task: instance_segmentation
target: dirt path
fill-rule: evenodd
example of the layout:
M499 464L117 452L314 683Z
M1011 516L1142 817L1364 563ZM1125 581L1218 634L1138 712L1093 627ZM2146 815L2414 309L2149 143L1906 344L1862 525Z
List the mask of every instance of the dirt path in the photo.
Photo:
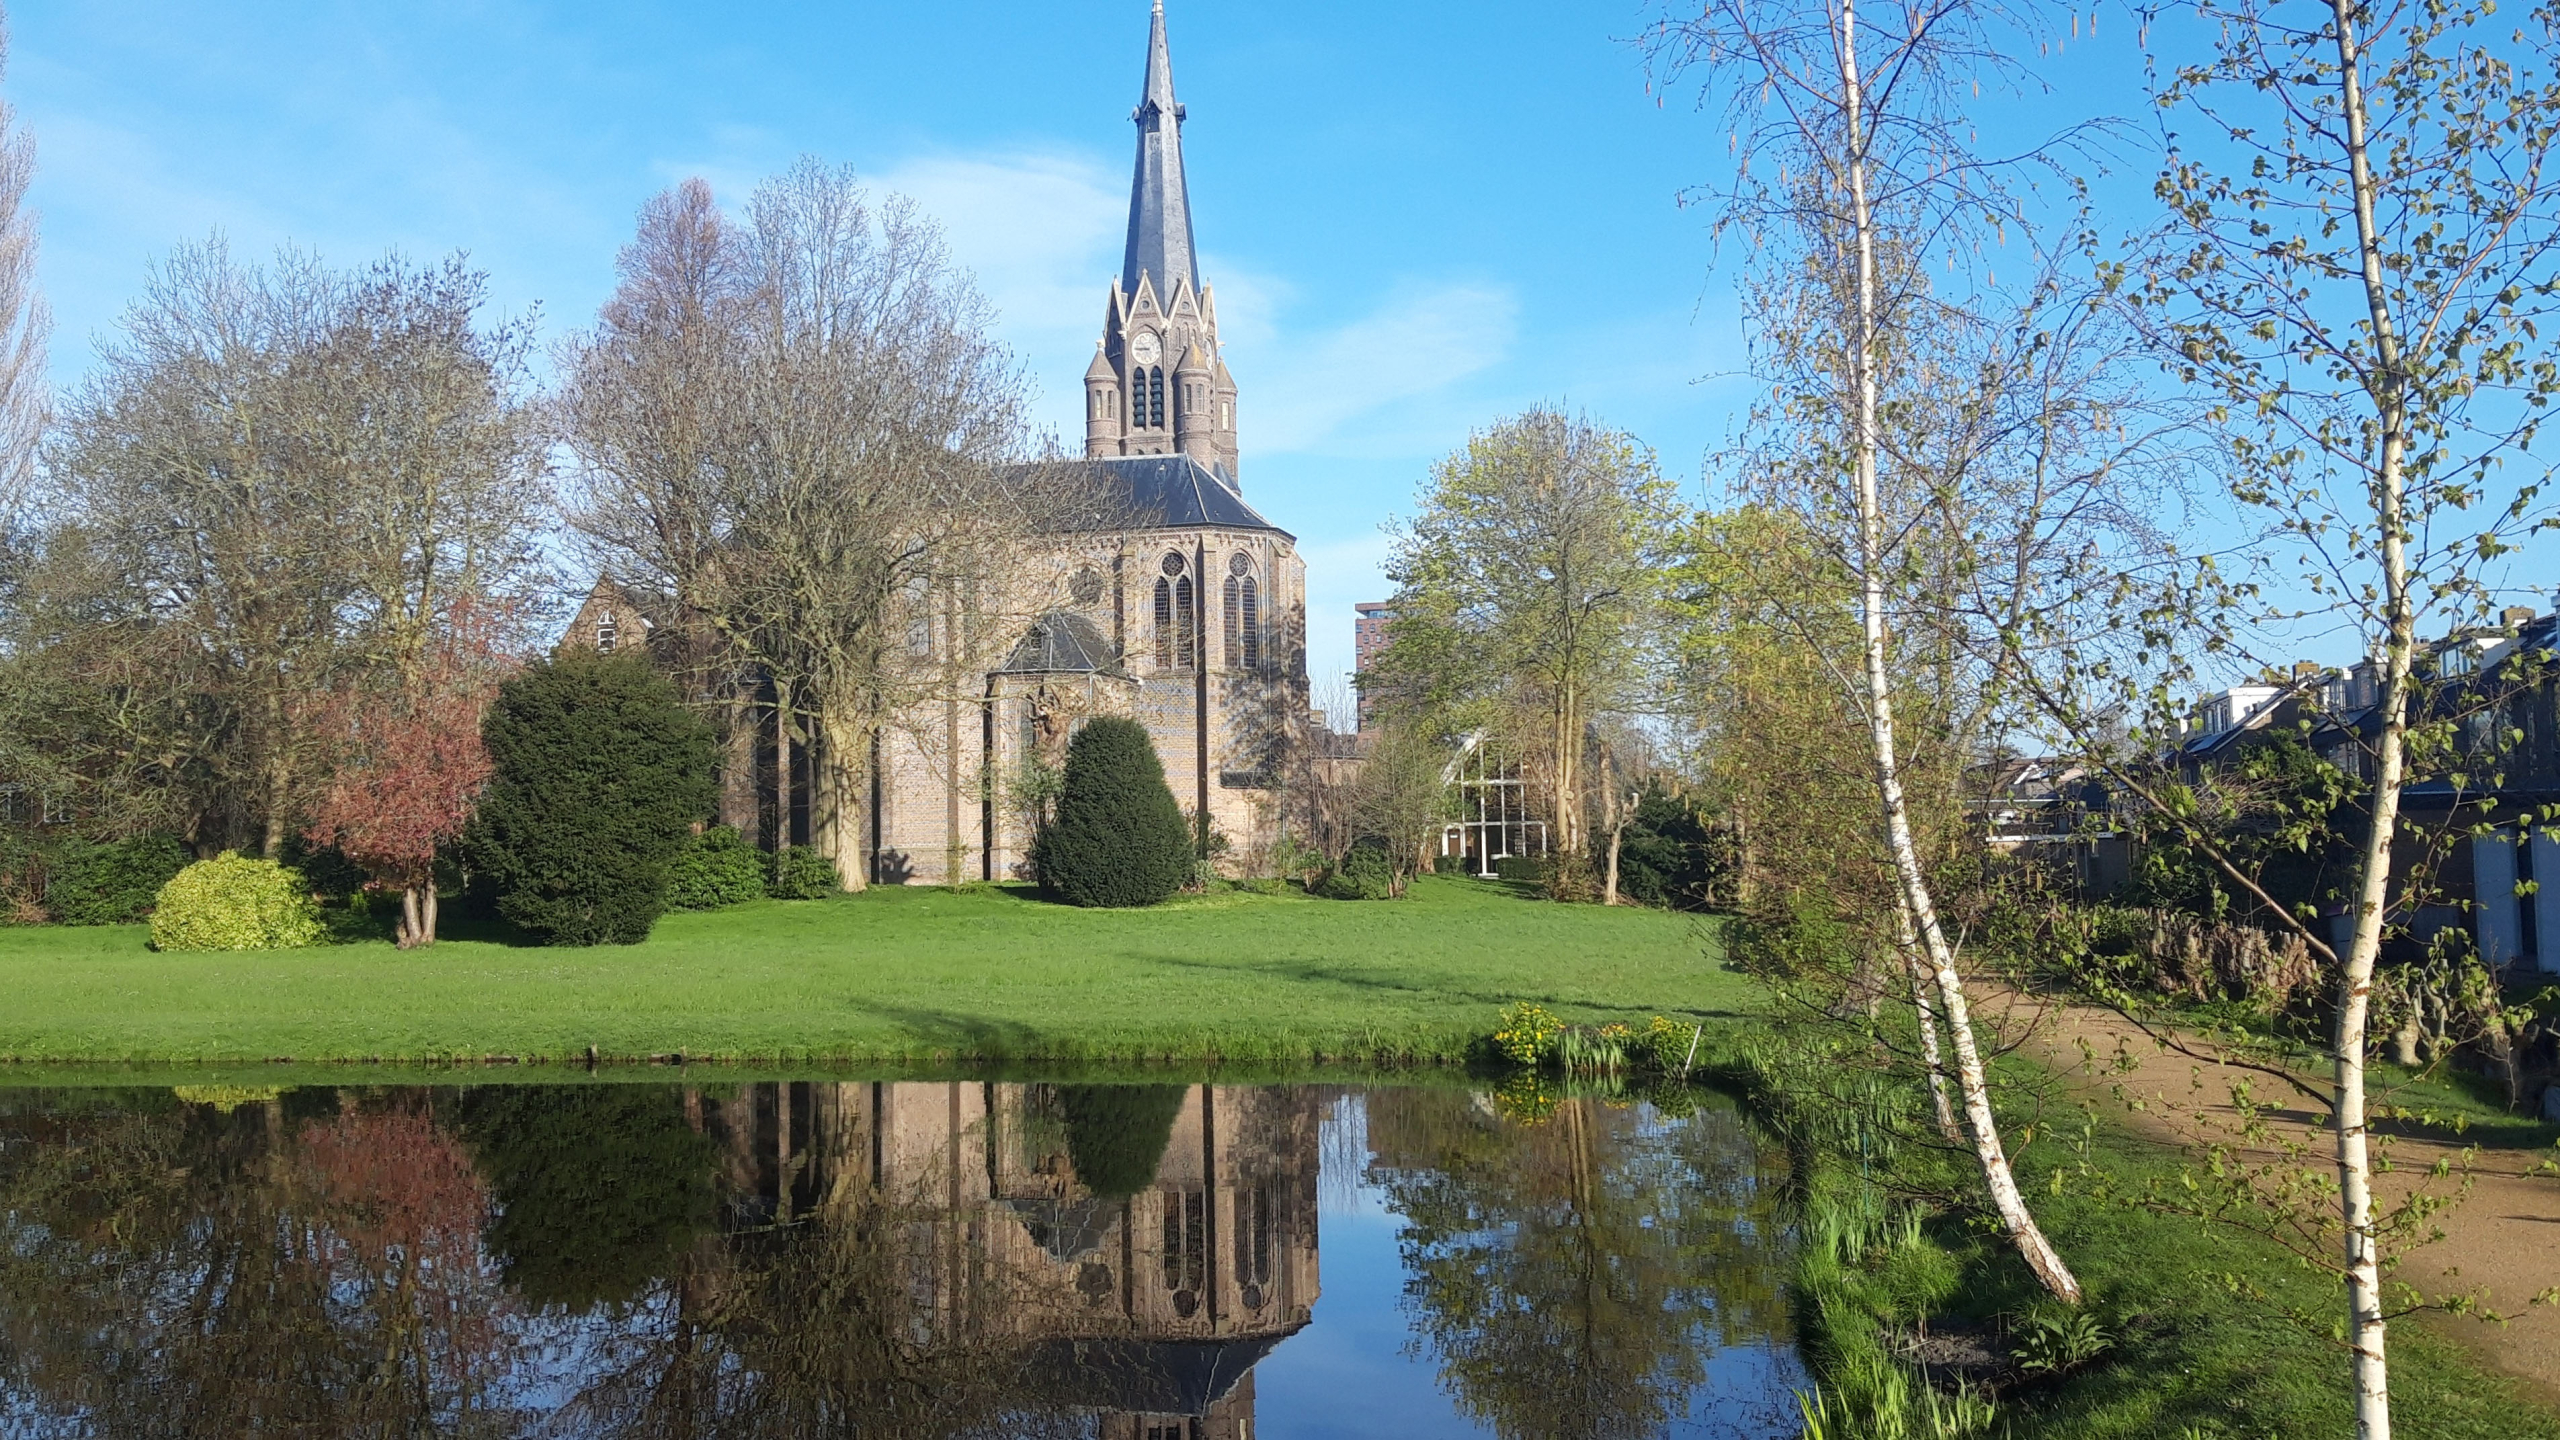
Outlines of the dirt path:
M2470 1192L2433 1218L2445 1238L2408 1253L2396 1277L2436 1296L2485 1290L2484 1305L2510 1318L2502 1326L2455 1316L2430 1320L2502 1370L2532 1382L2549 1398L2560 1399L2560 1305L2529 1303L2535 1295L2560 1286L2560 1178L2533 1171L2551 1152L2483 1148L2469 1156ZM2211 1064L2166 1049L2120 1017L2102 1010L2051 1006L2007 996L2016 1021L2042 1013L2023 1050L2111 1099L2118 1094L2142 1107L2122 1110L2137 1129L2179 1144L2230 1140L2243 1122L2231 1098L2234 1083L2245 1081L2258 1104L2282 1107L2260 1117L2276 1132L2310 1140L2314 1158L2329 1153L2329 1143L2314 1114L2273 1078L2236 1067ZM2395 1204L2417 1183L2450 1194L2459 1182L2425 1179L2437 1159L2464 1165L2462 1145L2404 1135L2389 1142L2394 1173L2377 1178L2378 1195Z

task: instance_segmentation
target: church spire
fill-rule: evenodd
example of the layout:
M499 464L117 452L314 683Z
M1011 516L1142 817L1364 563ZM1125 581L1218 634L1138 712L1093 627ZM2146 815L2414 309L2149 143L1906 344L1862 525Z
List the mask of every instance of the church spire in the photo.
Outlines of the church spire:
M1139 133L1122 282L1125 293L1135 296L1142 274L1150 278L1159 304L1170 304L1175 291L1186 281L1197 291L1199 285L1179 132L1185 113L1174 92L1162 0L1154 0L1143 97L1133 116Z

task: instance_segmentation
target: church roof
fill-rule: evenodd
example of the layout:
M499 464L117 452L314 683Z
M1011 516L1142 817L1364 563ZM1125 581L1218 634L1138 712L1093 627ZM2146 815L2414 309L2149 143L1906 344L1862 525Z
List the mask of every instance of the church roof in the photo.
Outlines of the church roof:
M1016 468L1023 483L1073 484L1092 483L1091 507L1073 518L1049 521L1050 529L1071 532L1193 527L1270 532L1294 539L1247 504L1222 472L1179 453L1045 462Z
M1032 625L997 672L1004 674L1088 674L1115 670L1111 647L1096 626L1082 615L1061 610L1049 612Z
M1122 282L1124 292L1136 296L1142 274L1151 278L1160 304L1169 306L1182 284L1200 288L1180 140L1184 108L1175 98L1162 3L1155 0L1142 99L1133 116L1139 133Z
M1051 1382L1042 1389L1071 1405L1163 1415L1201 1416L1234 1391L1247 1373L1301 1325L1290 1325L1280 1330L1225 1339L1158 1339L1130 1337L1052 1339L1033 1348L1029 1369Z

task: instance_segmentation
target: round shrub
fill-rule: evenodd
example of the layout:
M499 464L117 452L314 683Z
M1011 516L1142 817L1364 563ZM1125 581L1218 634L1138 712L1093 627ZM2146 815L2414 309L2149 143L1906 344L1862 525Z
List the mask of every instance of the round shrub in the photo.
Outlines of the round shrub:
M668 866L668 905L678 910L710 910L765 897L764 856L745 842L734 827L714 826L694 838Z
M713 742L707 726L683 707L676 689L638 654L603 655L573 648L524 670L501 686L482 727L493 770L465 842L472 869L488 876L501 917L549 944L639 943L666 906L669 864L691 841L693 826L714 803Z
M1045 894L1079 906L1132 907L1160 903L1193 877L1196 868L1192 838L1164 777L1162 765L1145 730L1133 721L1102 716L1085 723L1070 745L1055 817L1036 847L1035 866Z
M69 848L53 862L44 895L44 907L55 923L83 926L131 923L147 917L162 887L188 866L189 857L179 841L167 835L151 835L103 844L80 844Z
M1383 900L1392 896L1394 877L1390 860L1382 844L1364 841L1354 845L1318 884L1315 892L1328 898L1347 900Z
M320 944L326 934L317 906L300 872L273 861L247 858L228 851L215 858L188 865L161 888L150 920L153 948L164 951L228 951L297 948Z
M769 856L764 892L772 898L788 900L816 900L840 893L843 887L833 862L815 848L807 846L789 846Z

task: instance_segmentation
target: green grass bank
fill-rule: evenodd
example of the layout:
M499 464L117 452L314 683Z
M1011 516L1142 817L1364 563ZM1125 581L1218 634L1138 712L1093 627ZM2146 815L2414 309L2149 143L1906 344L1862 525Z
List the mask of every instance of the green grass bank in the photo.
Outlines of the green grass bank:
M1770 1047L1770 1031L1742 1026L1722 1032L1737 1048L1717 1053L1711 1075L1735 1089L1791 1155L1792 1214L1799 1238L1795 1289L1806 1356L1835 1410L1808 1437L1891 1435L1923 1440L2253 1440L2354 1434L2346 1352L2323 1328L2345 1308L2340 1285L2263 1236L2162 1211L2148 1197L2179 1192L2197 1159L2134 1131L2107 1099L2054 1097L2034 1114L2006 1117L2019 1179L2044 1230L2085 1287L2083 1312L2098 1329L2096 1352L2040 1374L1997 1363L1967 1379L1997 1387L1996 1406L1932 1395L1913 1361L1930 1360L1932 1381L1963 1374L1964 1336L2014 1356L2033 1321L2068 1315L2043 1293L1973 1192L1971 1157L1915 1142L1917 1111L1858 1081L1856 1065L1831 1067ZM2475 1320L2402 1318L2390 1336L2395 1434L2427 1440L2560 1440L2560 1416L2532 1383L2503 1374L2462 1342ZM2023 1090L2033 1088L2033 1062L2014 1055L2001 1062Z
M460 936L412 953L374 942L270 953L153 953L143 927L0 928L0 1058L12 1062L233 1063L514 1059L529 1062L652 1059L802 1063L1021 1061L1417 1063L1459 1059L1511 1000L1536 1000L1572 1021L1739 1015L1751 1000L1750 982L1721 968L1711 924L1666 912L1552 904L1483 882L1427 877L1401 902L1347 902L1226 890L1137 911L1091 911L1050 904L1023 888L892 889L816 902L758 902L716 912L670 914L643 945L556 950Z

